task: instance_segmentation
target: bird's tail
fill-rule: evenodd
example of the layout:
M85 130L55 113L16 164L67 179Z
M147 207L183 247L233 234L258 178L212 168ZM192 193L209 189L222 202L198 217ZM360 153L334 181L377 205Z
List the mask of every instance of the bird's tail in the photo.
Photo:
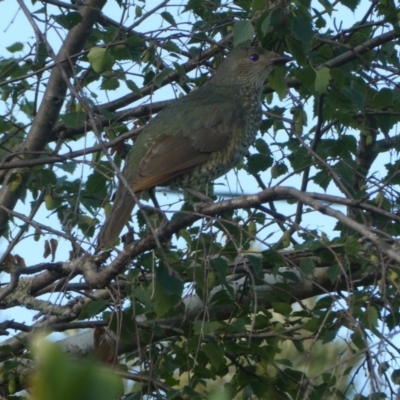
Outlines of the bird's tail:
M125 224L127 223L136 203L131 194L124 185L120 184L117 190L112 208L103 225L98 236L97 241L98 249L106 247L110 247L114 245ZM136 195L140 198L140 192Z

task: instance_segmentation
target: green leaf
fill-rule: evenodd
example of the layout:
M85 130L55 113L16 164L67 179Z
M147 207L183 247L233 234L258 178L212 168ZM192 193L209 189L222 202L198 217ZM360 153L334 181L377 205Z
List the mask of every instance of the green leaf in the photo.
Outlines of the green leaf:
M352 135L341 135L338 139L334 141L336 146L332 149L336 150L335 154L345 157L346 153L349 152L354 155L357 153L357 142L356 138Z
M143 97L143 95L139 88L134 81L130 80L126 80L125 82L128 88L133 92L141 97Z
M258 138L255 142L254 146L260 154L266 155L270 155L271 153L270 149L268 145L265 141L264 139Z
M181 51L180 47L177 44L170 40L169 40L165 42L163 46L165 50L170 51L168 52L178 53L178 55Z
M83 306L80 313L78 317L78 320L83 320L94 317L104 310L107 306L109 301L101 299L99 300L90 301Z
M118 79L114 77L103 77L103 80L101 85L101 89L104 90L115 90L119 88L120 84Z
M254 35L254 29L252 24L251 21L247 21L243 20L244 21L239 21L235 23L233 31L233 35L234 45L235 47L239 47L248 46L252 40Z
M79 228L85 236L86 237L93 237L94 233L94 229L97 224L98 224L98 220L92 218L87 215L79 215L78 218L77 224Z
M323 189L326 191L327 188L332 180L332 177L328 174L326 170L321 170L312 177L313 181Z
M135 11L135 16L136 18L140 18L142 15L142 8L140 6L136 6Z
M107 49L98 47L93 47L88 54L88 58L91 65L93 69L96 73L102 73L103 71L110 70L114 63L114 56L110 55Z
M326 20L320 15L319 15L315 22L315 28L318 30L326 27ZM314 9L313 9L314 11L316 10Z
M252 11L253 13L265 10L266 5L265 0L253 0L252 5Z
M352 236L348 236L347 240L344 246L347 255L354 255L357 259L362 252L363 250L363 244L359 241L357 237Z
M214 258L210 260L210 265L215 271L219 273L221 277L226 277L228 270L228 265L227 261L223 258Z
M177 307L178 302L181 298L181 295L170 295L164 292L165 290L172 291L178 291L173 286L172 281L168 282L168 278L166 279L161 278L162 282L155 281L154 290L154 309L156 313L158 318L159 318L176 313L180 310ZM183 283L182 286L183 289Z
M355 163L352 163L349 159L349 161L345 160L347 161L340 161L333 166L333 170L342 181L342 183L347 185L349 188L353 186L354 188L354 174L356 167Z
M270 305L272 305L274 311L284 316L289 316L289 315L292 311L292 307L290 304L279 302L274 302Z
M387 107L389 107L393 105L393 91L388 88L382 88L376 95L374 99L374 104L377 109L381 109Z
M142 286L140 286L134 289L134 295L142 304L144 309L143 312L148 312L153 310L153 305L152 301L151 296L148 289L150 289Z
M92 400L105 400L121 398L123 391L121 379L116 376L113 371L100 367L98 361L86 359L75 360L70 358L55 344L42 341L39 346L35 346L36 353L35 358L39 360L37 368L35 370L35 378L33 391L35 399L48 400L54 399L61 400L79 399Z
M378 321L379 317L377 309L373 306L371 306L367 308L367 322L368 322L367 326L371 329L376 328L378 325Z
M306 53L304 44L300 42L300 41L293 37L289 37L285 38L286 44L287 42L288 49L293 58L297 61L299 65L303 67L309 68L311 67L306 67L307 65L307 55ZM296 70L295 74L302 73L302 72L304 68L303 68Z
M357 331L352 333L354 334L351 335L352 342L359 350L363 351L366 349L366 345L367 345L365 336L361 334L360 330Z
M301 82L302 86L308 89L312 90L315 85L316 77L316 71L312 68L308 66L306 67L301 69L297 71L296 71L295 75L297 79Z
M293 364L290 360L286 359L276 359L275 357L274 362L275 363L283 365L290 367L294 365Z
M300 280L298 276L295 272L291 271L284 271L279 274L287 280L292 281L298 283L300 283Z
M294 170L297 171L312 164L312 162L308 153L307 150L302 147L295 150L288 156L288 160L289 160Z
M302 329L306 330L310 332L314 332L319 326L318 319L316 316L313 316L307 321L303 324Z
M314 34L312 27L311 19L308 17L304 16L300 16L298 17L293 19L292 24L292 32L294 36L308 46L310 45Z
M296 349L299 353L304 353L304 351L305 351L303 342L298 340L293 340L292 342Z
M391 379L394 384L399 385L400 385L400 369L396 369L392 372L391 377Z
M319 298L315 304L314 309L315 310L324 310L328 309L332 307L333 301L332 297L328 296L324 296L324 297Z
M271 176L273 179L277 179L278 177L283 175L287 173L288 172L288 168L285 163L278 162L274 164L271 169Z
M12 346L8 345L4 345L0 346L0 352L8 353L13 352L13 350ZM5 368L5 365L4 366Z
M326 332L322 339L322 344L331 343L335 338L337 334L337 330L330 330Z
M278 67L273 70L270 74L268 78L268 82L271 88L274 89L278 96L281 101L286 97L287 92L285 80L285 69L283 68Z
M197 378L194 379L204 379L208 380L216 378L215 377L215 373L211 371L208 365L206 366L195 364L195 365L192 370L193 376ZM177 380L176 385L177 385L181 382ZM216 400L214 397L207 397Z
M66 161L68 162L60 163L56 163L55 166L60 169L71 174L73 174L78 164L77 162L73 161Z
M355 11L360 2L360 0L341 0L340 3L347 7L352 11Z
M185 68L181 65L175 62L173 64L176 70L182 77L186 77L186 73Z
M21 111L25 113L28 117L32 117L34 110L34 103L25 99L21 102L20 109Z
M249 262L254 269L256 277L257 276L259 276L262 270L263 262L262 258L254 255L247 255L246 257Z
M74 111L68 114L60 115L61 120L64 122L66 127L69 128L73 128L85 122L87 117L86 113L84 112L80 112Z
M231 332L242 333L246 332L247 329L246 326L245 320L241 318L238 318L234 320L229 324L229 329ZM268 328L270 325L270 323L268 319Z
M76 25L82 21L82 16L80 13L72 11L73 12L69 12L66 14L62 14L57 16L53 16L59 25L68 30L69 30Z
M331 77L334 83L339 87L341 87L345 85L345 82L346 76L342 68L331 68L330 71Z
M381 376L387 372L390 368L390 364L387 362L381 362L380 364L379 362L378 372L380 376Z
M162 18L167 21L167 22L173 26L176 26L176 23L174 17L168 12L165 11L161 13Z
M271 23L271 19L272 13L268 13L267 17L264 19L261 25L261 30L264 34L265 36L269 30ZM265 8L265 4L264 2L264 6Z
M253 154L248 158L247 165L247 169L250 174L254 174L260 172L260 171L264 171L271 167L273 163L273 159L270 155L260 154Z
M141 36L140 36L136 34L132 34L127 38L126 43L132 48L142 47L144 44L142 39Z
M341 90L343 94L348 97L357 108L358 110L363 111L364 109L365 102L365 98L364 94L357 90L352 88L345 88Z
M54 171L44 168L45 169L41 169L36 172L36 175L38 179L43 185L48 186L55 185L57 182L57 177Z
M310 258L305 258L301 259L300 265L299 267L302 272L306 275L309 275L313 273L315 269L315 265L312 259Z
M108 161L96 161L96 173L104 176L104 178L109 180L115 176L115 173L112 166L111 165Z
M324 8L328 15L332 15L331 14L333 10L333 7L331 3L327 0L318 0L318 1Z
M172 72L173 72L173 70L169 68L166 68L159 74L154 78L154 83L157 87L161 87L162 85L163 80Z
M37 60L33 67L34 71L37 67L37 69L44 67L46 60L49 55L48 50L45 44L41 42L40 44L39 42L37 53Z
M157 282L161 285L163 292L168 295L176 295L181 296L183 291L184 285L182 280L168 268L164 266L160 266L157 270L156 274L157 278Z
M331 282L334 283L336 282L341 272L341 269L339 265L333 265L328 268L327 275Z
M209 360L212 366L217 370L219 369L220 365L225 363L224 350L222 346L218 346L213 342L208 342L210 343L205 344L202 349L203 349Z
M208 335L213 334L223 325L219 322L217 321L195 321L193 324L193 328L195 333L198 334Z
M20 51L22 51L24 46L21 42L17 42L5 48L10 52L13 53Z
M115 46L110 47L110 54L117 60L131 60L132 58L129 47L124 44L120 44Z
M327 89L327 87L331 78L330 72L330 68L324 67L316 71L315 86L315 90L319 93L325 93Z
M95 172L88 176L88 178L86 184L86 190L89 194L98 195L102 194L105 195L106 193L106 189L107 181L105 176L104 175L97 172Z

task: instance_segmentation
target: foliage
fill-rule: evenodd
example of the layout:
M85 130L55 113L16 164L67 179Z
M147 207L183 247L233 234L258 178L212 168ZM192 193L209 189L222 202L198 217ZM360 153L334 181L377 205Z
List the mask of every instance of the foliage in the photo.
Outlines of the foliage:
M65 394L70 398L114 398L121 387L110 375L110 385L101 368L112 368L130 384L125 385L126 399L153 398L180 399L226 398L293 399L396 399L399 392L398 332L400 315L398 238L400 234L398 162L400 106L398 41L400 34L398 6L391 0L319 2L276 0L188 0L178 5L167 0L131 2L96 0L66 2L17 0L19 24L25 24L24 36L8 44L0 56L0 231L2 238L0 308L6 310L0 328L3 339L0 349L0 393L11 398L26 398L26 394L13 395L32 384L42 398L61 398L51 389L64 386L67 372L77 392ZM96 236L110 204L125 156L149 118L177 98L203 85L231 47L259 46L292 56L294 61L273 71L263 93L263 119L257 141L235 171L208 188L214 203L199 203L181 191L157 193L164 215L153 208L136 208L130 224L133 231L117 249L95 254ZM68 359L55 347L36 375L26 379L38 366L31 352L34 331L50 333L70 331L70 338L62 340L64 352L76 358L96 353L101 373L92 364ZM82 375L91 385L82 386ZM78 335L73 329L87 329Z
M32 378L32 389L33 399L43 400L62 399L66 400L71 398L80 399L102 399L107 400L123 393L121 380L104 368L101 368L98 362L87 360L69 360L56 345L44 342L39 345L37 354L41 367Z

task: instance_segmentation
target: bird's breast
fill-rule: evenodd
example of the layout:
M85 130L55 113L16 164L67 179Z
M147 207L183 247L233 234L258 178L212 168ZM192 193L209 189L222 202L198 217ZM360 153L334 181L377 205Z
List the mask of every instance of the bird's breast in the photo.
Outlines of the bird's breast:
M185 187L192 186L198 186L210 182L219 177L225 174L238 164L247 152L249 147L254 143L259 127L261 119L261 108L259 100L255 101L244 102L243 114L238 120L233 122L231 137L224 149L211 153L207 161L197 167L190 173L180 177L173 181L173 185L177 185Z

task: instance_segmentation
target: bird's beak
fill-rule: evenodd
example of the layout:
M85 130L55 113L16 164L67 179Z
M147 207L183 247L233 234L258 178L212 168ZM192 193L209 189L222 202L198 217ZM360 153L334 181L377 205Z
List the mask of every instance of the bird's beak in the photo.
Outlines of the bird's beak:
M279 56L272 58L272 60L271 61L273 65L277 65L277 66L286 64L288 62L293 60L294 59L290 57L285 55L281 55L283 56Z

